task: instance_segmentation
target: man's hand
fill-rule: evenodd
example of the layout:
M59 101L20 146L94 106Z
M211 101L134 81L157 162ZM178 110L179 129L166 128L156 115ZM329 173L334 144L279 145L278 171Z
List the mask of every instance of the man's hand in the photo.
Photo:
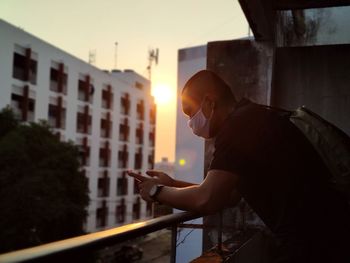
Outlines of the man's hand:
M174 187L175 185L175 180L165 173L161 171L153 170L149 170L145 173L151 177L143 176L132 171L127 171L128 175L132 176L132 177L141 182L141 181L148 180L152 180L159 184L167 186Z
M127 171L127 174L132 177L138 182L138 186L140 195L142 198L143 199L148 202L152 202L154 201L149 195L150 189L151 189L153 185L157 185L158 184L157 180L152 178L146 177L140 174L135 173L131 171Z
M149 195L150 189L155 185L157 185L154 181L150 180L144 180L146 181L141 182L138 184L140 196L143 197L141 198L148 202L154 202L154 201Z
M157 184L159 184L167 186L173 187L175 183L175 180L165 173L161 171L153 170L149 170L145 173L150 176L154 179L156 180Z
M157 196L157 200L162 203L178 209L189 211L193 211L205 214L211 214L221 210L228 204L233 195L233 191L237 188L237 184L239 179L238 175L230 172L218 170L210 170L204 180L200 185L194 185L180 188L178 187L174 187L164 186ZM153 177L149 177L129 171L128 175L136 179L139 183L140 194L143 199L147 201L153 201L149 194L151 188L159 182Z
M136 173L130 170L129 171L128 169L127 174L132 177L139 183L143 182L147 180L153 180L154 182L154 179L149 177L144 176L140 173Z

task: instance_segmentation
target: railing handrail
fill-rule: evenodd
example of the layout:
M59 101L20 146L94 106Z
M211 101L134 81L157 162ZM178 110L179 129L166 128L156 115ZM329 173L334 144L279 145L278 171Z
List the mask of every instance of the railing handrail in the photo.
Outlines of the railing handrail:
M11 252L0 255L0 263L23 262L47 259L56 255L60 255L74 251L75 252L81 251L92 248L97 249L117 244L130 239L140 236L186 221L201 217L199 214L191 212L180 212L155 218L118 227L102 231L84 235L71 238L24 249Z

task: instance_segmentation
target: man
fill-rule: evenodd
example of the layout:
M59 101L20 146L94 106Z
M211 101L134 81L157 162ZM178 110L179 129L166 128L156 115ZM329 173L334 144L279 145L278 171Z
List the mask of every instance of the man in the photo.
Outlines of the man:
M219 211L227 205L237 203L242 196L276 236L281 246L279 262L350 262L347 250L349 246L347 240L350 236L350 213L346 201L328 185L330 173L312 146L303 135L289 120L283 111L273 110L267 107L253 103L246 99L237 101L226 83L211 71L203 70L194 75L185 85L182 92L182 110L189 118L189 126L197 136L205 138L215 138L215 151L207 175L200 185L174 180L162 172L154 171L147 171L149 177L128 173L139 181L140 195L147 201L157 201L179 209L209 214Z

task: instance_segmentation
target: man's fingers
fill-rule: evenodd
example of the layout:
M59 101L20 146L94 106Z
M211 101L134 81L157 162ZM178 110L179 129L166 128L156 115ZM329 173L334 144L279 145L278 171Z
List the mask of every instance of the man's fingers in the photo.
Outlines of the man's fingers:
M153 170L149 170L145 173L148 175L152 177L158 177L160 173L163 173L160 171Z
M143 176L140 174L135 173L131 171L127 171L127 174L132 177L141 182L142 182L148 179L147 177Z

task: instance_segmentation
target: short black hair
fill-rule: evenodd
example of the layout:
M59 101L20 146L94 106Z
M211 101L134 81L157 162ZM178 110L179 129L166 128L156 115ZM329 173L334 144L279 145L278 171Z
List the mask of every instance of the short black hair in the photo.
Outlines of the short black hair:
M208 70L201 70L195 74L187 81L182 90L183 95L184 91L190 89L197 93L204 94L208 94L206 93L212 94L216 97L218 102L225 104L231 104L236 102L235 97L229 85L221 78L217 74L212 71Z

